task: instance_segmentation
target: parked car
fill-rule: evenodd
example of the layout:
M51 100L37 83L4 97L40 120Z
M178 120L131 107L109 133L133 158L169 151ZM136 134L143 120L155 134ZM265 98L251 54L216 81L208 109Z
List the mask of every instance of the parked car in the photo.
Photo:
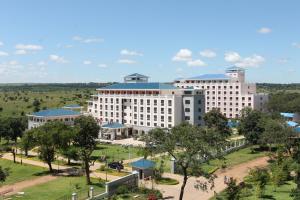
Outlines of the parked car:
M124 167L121 163L117 162L112 162L108 164L108 167L114 169L120 170L124 169Z

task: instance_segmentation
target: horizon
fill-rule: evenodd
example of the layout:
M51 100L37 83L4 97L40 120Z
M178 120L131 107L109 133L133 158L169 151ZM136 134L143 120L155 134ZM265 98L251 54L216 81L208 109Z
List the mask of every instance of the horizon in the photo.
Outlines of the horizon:
M300 60L300 23L296 19L300 19L300 14L297 9L300 5L299 1L279 2L254 0L250 2L243 2L235 0L225 2L215 1L179 1L174 4L171 0L162 1L156 0L149 2L133 1L78 1L74 2L70 0L63 1L40 2L32 0L24 2L13 0L2 3L2 11L0 15L0 21L3 27L0 33L0 83L58 83L121 82L123 76L136 72L150 76L152 82L171 82L178 77L190 77L202 74L223 73L228 66L235 65L246 69L246 81L253 83L276 83L280 84L299 83L300 72L299 68Z

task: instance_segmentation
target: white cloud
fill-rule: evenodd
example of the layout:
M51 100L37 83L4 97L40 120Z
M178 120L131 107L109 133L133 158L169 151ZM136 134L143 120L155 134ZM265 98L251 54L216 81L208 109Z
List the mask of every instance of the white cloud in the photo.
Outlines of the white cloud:
M267 27L263 27L261 28L256 32L263 34L267 34L272 32L272 29L271 29Z
M99 64L98 67L103 68L107 68L108 67L107 64Z
M43 48L43 47L39 45L30 44L24 45L26 44L18 44L14 47L18 50L22 50L35 51L42 50Z
M84 66L85 65L89 65L92 64L92 61L88 60L87 60L83 61Z
M177 68L176 71L178 73L182 72L184 70L181 68Z
M1 51L0 52L0 56L8 56L9 54L7 52Z
M265 58L262 56L255 54L251 56L247 57L244 58L240 56L237 52L229 52L225 53L225 58L224 56L225 61L232 63L239 67L258 67L263 63L265 62Z
M4 44L1 40L0 42L0 46L3 46Z
M118 63L125 64L136 64L137 62L133 60L125 59L122 59L118 60Z
M240 67L258 67L263 63L265 62L265 58L259 55L253 54L255 55L253 55L249 57L244 58L240 61L234 64L237 66Z
M298 48L300 48L300 43L298 43L294 42L293 44L292 42L292 46Z
M203 57L211 58L216 57L216 53L212 50L208 49L206 49L202 51L201 50L200 55Z
M187 65L193 67L197 67L206 66L206 62L205 64L202 60L198 59L196 60L192 60L187 62Z
M231 63L238 62L241 58L241 57L237 52L233 52L234 51L230 52L226 52L225 55L224 59L228 62L233 62Z
M59 63L68 63L68 61L63 57L57 55L53 55L53 54L49 56L49 59L54 62Z
M172 59L174 61L188 61L192 60L192 51L188 49L180 49Z
M44 61L40 61L36 64L39 66L44 66L48 64Z
M27 51L23 49L19 49L21 50L16 50L15 53L17 55L24 55L28 54L28 51Z
M120 51L120 54L126 56L142 56L144 55L140 52L135 51L131 51L127 49L124 49Z
M78 41L84 43L97 43L102 42L105 40L102 38L93 37L89 38L84 38L80 36L74 36L73 35L72 40Z
M279 61L278 62L282 64L285 63L289 62L289 59L287 58L281 58L277 60Z

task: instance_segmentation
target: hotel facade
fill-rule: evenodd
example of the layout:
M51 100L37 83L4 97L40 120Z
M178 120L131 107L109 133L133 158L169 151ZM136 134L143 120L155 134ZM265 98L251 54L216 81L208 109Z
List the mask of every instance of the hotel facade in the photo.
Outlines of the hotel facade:
M112 130L116 126L115 134L107 134L109 139L114 139L119 136L128 136L135 134L146 132L156 127L166 128L170 128L184 121L187 121L194 125L203 125L203 116L205 112L205 97L202 89L185 88L181 89L169 84L148 82L148 77L138 74L132 74L124 78L124 83L113 84L103 88L97 89L97 94L93 95L91 101L88 101L88 113L92 115L99 123L101 126Z
M252 84L245 82L245 71L243 68L235 67L227 68L225 74L206 74L194 77L188 78L179 79L174 81L174 86L181 89L188 88L200 89L204 90L205 94L205 112L208 112L214 108L216 108L228 118L236 118L240 116L240 113L243 108L248 107L262 111L265 111L265 105L268 100L268 95L263 93L256 93L256 84Z

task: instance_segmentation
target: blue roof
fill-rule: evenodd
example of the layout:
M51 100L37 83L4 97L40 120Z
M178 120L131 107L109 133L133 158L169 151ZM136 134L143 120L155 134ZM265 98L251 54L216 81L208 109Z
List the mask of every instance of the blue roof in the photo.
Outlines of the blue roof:
M135 74L131 74L124 77L140 77L147 78L149 77L138 73L133 73Z
M154 168L155 166L155 162L150 160L142 159L139 160L131 163L131 166L135 168L144 169Z
M235 121L228 120L230 121L227 122L227 126L230 128L234 128L238 126L239 122Z
M31 114L31 115L36 116L44 117L59 116L65 116L76 115L80 115L80 113L72 110L60 109L47 109L49 110L44 110L37 112Z
M111 85L101 88L102 89L108 89L125 90L155 90L172 89L177 89L177 88L170 84L159 83L157 82L154 82L150 83L120 83Z
M288 118L293 118L295 114L293 113L280 113L281 116Z
M291 121L289 121L285 122L289 125L288 126L292 127L296 127L298 124L298 123Z
M115 129L122 128L126 127L124 125L116 122L111 122L113 123L108 123L102 126L102 128L110 128Z
M202 74L204 75L200 75L195 77L188 78L188 80L216 80L214 79L226 80L230 79L230 77L224 74Z

